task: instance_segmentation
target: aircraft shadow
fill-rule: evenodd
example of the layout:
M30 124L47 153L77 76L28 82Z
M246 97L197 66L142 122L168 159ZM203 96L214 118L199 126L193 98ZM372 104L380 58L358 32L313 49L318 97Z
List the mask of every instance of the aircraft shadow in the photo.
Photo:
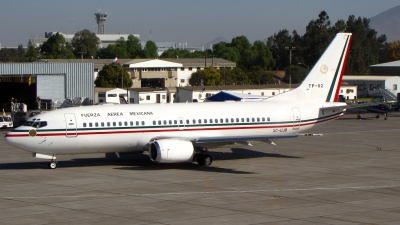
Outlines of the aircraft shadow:
M58 168L71 168L95 166L103 166L105 165L118 166L114 169L125 170L160 170L171 169L201 171L225 173L244 174L251 174L251 172L239 171L233 169L216 167L212 165L208 167L200 166L196 163L153 163L146 154L133 154L133 156L128 158L108 158L104 157L98 158L80 158L62 161L58 161ZM214 161L245 159L268 157L275 158L280 158L297 159L302 157L290 156L272 153L265 153L242 148L231 148L232 152L214 152L210 151L209 153L213 158ZM0 170L13 170L36 169L48 169L46 161L39 161L35 162L7 163L0 164Z

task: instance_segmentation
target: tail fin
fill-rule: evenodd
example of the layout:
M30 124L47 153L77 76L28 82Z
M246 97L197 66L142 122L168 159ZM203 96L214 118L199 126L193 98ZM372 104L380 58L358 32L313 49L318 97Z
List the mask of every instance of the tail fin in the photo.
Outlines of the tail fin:
M299 87L291 91L276 96L270 99L273 100L288 100L309 101L332 102L337 102L340 88L349 52L352 35L351 33L338 33L305 79Z

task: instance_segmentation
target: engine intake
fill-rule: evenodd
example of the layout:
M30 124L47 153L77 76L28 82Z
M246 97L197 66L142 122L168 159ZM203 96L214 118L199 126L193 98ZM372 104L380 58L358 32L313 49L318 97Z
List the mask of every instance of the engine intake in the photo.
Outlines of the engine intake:
M150 144L149 151L149 155L151 160L156 162L163 163L189 162L193 160L194 152L194 148L191 142L187 141L167 139L157 140Z

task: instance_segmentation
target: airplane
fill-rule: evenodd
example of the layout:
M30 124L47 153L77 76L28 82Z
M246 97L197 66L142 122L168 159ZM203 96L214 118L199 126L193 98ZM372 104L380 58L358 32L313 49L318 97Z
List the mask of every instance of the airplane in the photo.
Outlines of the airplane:
M213 158L208 153L209 148L216 148L232 144L242 144L251 146L253 141L259 141L275 145L272 139L291 138L303 136L321 135L302 133L316 125L323 124L341 117L348 106L342 102L337 102L352 38L352 33L338 33L300 86L294 89L258 102L220 102L149 104L141 105L134 104L84 106L61 109L41 114L27 120L25 124L5 134L5 141L9 144L32 153L34 157L50 160L48 167L55 170L57 163L56 156L71 154L104 153L119 153L148 151L151 161L161 163L177 163L197 161L199 165L210 166Z
M375 119L379 119L381 114L384 115L384 120L387 120L388 116L388 112L393 111L399 111L399 106L397 101L387 101L380 99L373 99L371 103L368 104L370 105L360 107L350 108L346 111L348 112L352 112L357 114L357 119L361 120L361 113L374 113L376 114Z

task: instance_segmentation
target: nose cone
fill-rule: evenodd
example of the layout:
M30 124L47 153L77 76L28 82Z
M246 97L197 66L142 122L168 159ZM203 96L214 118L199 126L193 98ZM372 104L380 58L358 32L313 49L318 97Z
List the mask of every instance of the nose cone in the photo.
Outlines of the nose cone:
M28 131L23 131L18 128L14 129L14 130L7 133L4 138L5 142L9 144L18 148L25 149L24 146L24 140L22 139L25 139L29 137Z

